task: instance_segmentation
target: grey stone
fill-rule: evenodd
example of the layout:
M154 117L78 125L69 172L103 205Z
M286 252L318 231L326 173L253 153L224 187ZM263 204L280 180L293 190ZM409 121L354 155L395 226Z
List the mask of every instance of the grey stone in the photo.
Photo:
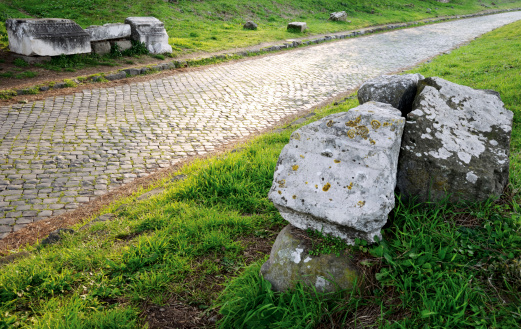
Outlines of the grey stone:
M43 92L46 91L47 91L51 88L48 86L43 86L39 87L39 90Z
M264 278L271 283L273 291L284 291L295 287L297 282L313 286L320 292L332 292L341 289L353 289L361 279L361 275L350 259L349 255L345 251L338 255L334 254L310 255L309 251L311 243L307 240L303 238L304 233L288 224L279 234L272 248L269 260L262 265L260 273Z
M39 64L51 61L52 58L49 56L31 56L17 55L15 54L14 58L18 58L22 59L29 64Z
M113 41L111 42L111 46L118 46L120 51L124 51L129 49L132 48L132 44L131 41L127 40L121 40L117 41Z
M101 55L107 54L111 52L111 46L110 42L106 41L101 41L99 42L92 42L91 45L92 53L96 54Z
M157 188L143 194L136 199L139 200L139 201L147 199L155 195L163 193L166 190L162 188Z
M6 26L8 34L9 47L12 52L28 56L54 56L87 53L91 53L90 36L78 25L74 21L66 19L6 19Z
M453 202L464 200L475 202L485 200L491 196L499 197L508 182L510 138L512 127L513 113L505 108L503 103L496 92L477 90L450 82L436 77L421 80L418 89L418 94L414 102L413 110L407 117L399 163L398 178L398 188L405 198L417 197L419 201L438 201L449 195L449 200Z
M126 78L126 73L125 71L121 71L116 73L106 75L105 78L110 81L112 81Z
M131 36L133 40L144 43L147 47L150 53L154 54L167 53L171 53L172 49L168 42L168 36L164 27L164 25L161 21L154 17L128 17L124 22L131 25Z
M375 236L381 237L380 230L386 222L388 214L393 208L395 203L394 194L398 156L405 119L401 117L398 110L385 103L370 102L346 112L334 114L296 130L292 135L290 141L283 149L279 157L269 198L275 205L283 217L293 225L302 229L314 229L339 237L352 244L357 237L373 242Z
M96 41L110 40L117 39L127 38L131 36L131 30L130 25L126 24L118 23L109 23L102 26L90 26L84 30L91 36L91 42Z
M243 26L244 29L253 30L257 30L258 26L257 24L252 21L247 21L249 22L246 22Z
M41 241L41 245L50 245L58 243L62 238L62 234L64 233L73 234L74 230L72 229L60 228L50 233L46 238Z
M126 69L122 71L126 73L126 75L131 76L135 76L140 74L142 70L134 68L129 68L131 69Z
M329 20L334 21L347 21L347 14L345 11L342 11L338 12L334 12L330 14Z
M412 105L417 92L418 82L425 78L420 74L409 74L405 75L383 75L364 83L360 88L358 92L358 99L360 104L370 101L380 102L390 104L401 111L404 118L412 109Z
M288 31L297 32L304 32L307 28L307 24L304 22L290 22L289 24L288 22L287 29Z

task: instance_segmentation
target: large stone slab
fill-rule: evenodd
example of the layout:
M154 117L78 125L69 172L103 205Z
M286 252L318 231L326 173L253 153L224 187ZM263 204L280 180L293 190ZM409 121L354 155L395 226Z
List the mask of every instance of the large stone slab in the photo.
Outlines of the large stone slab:
M329 20L334 21L347 21L347 14L345 11L342 11L338 12L334 12L330 14Z
M273 201L283 217L293 225L302 229L316 229L342 238L348 243L353 243L355 238L361 238L374 242L374 236L381 236L380 230L386 222L388 214L393 208L395 203L394 194L398 156L405 119L401 117L400 111L387 104L370 102L344 113L334 114L299 129L292 134L290 141L283 149L279 158L272 187L269 193L269 199Z
M15 53L27 56L54 56L87 53L91 53L90 36L81 27L72 20L64 19L8 19L6 22L10 50Z
M398 188L405 197L418 197L418 201L439 201L449 194L451 201L467 200L472 201L484 201L490 196L499 196L508 182L510 137L512 127L513 113L505 108L497 92L483 90L477 90L434 77L423 80L419 85L412 112L408 113L399 163Z
M131 28L129 24L115 23L109 23L102 26L90 26L84 30L91 36L91 41L98 41L107 40L120 39L127 38L131 36Z
M412 109L412 105L417 92L418 82L425 78L420 74L408 74L404 75L383 75L365 82L360 88L358 92L358 99L360 104L370 101L380 102L390 104L401 111L404 118Z
M168 36L163 23L155 17L128 17L124 22L131 25L131 39L144 43L152 54L164 53L168 52L171 53L172 49L168 42Z
M346 252L343 252L339 255L334 254L310 255L310 243L302 238L302 232L300 232L292 226L288 224L279 234L272 248L269 260L262 265L260 273L263 277L271 283L273 291L284 291L295 287L297 282L313 286L320 292L331 292L341 289L351 289L361 282L362 277Z

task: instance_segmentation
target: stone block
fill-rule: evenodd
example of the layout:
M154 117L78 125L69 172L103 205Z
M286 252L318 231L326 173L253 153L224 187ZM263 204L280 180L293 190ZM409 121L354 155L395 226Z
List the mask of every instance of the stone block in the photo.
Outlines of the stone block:
M112 41L111 44L112 46L117 45L121 51L124 51L129 49L132 48L132 44L131 41L127 40L121 40L117 41Z
M131 36L131 28L129 24L115 23L109 23L102 26L90 26L84 30L91 36L91 42L96 41L110 40L117 39L127 38Z
M497 92L486 90L478 90L456 84L437 77L422 80L418 87L418 93L414 102L413 111L408 114L400 156L398 174L398 188L405 198L415 198L419 201L439 201L448 196L451 203L463 200L474 202L484 201L491 196L499 197L508 182L509 172L509 155L513 113L505 108Z
M111 45L110 42L106 41L101 41L99 42L93 42L91 43L92 53L100 55L102 55L110 53L111 49Z
M342 11L338 12L334 12L330 14L329 20L334 21L347 21L347 14L345 11Z
M399 150L405 119L401 117L400 111L387 104L370 102L344 113L334 114L296 130L292 135L289 143L284 147L279 158L269 196L283 217L294 226L303 229L314 229L339 237L352 244L357 237L373 242L375 236L381 237L380 230L386 222L388 214L393 208L395 203L394 193Z
M310 255L309 250L310 243L301 237L303 233L288 224L279 234L272 248L269 259L261 268L261 275L272 284L273 291L284 291L294 287L297 282L313 286L320 292L331 292L341 289L352 289L359 283L362 277L348 255L344 252L338 256L334 254Z
M54 56L87 53L91 53L90 39L90 35L72 20L62 19L7 19L6 24L10 50L15 53L27 56Z
M288 31L297 32L304 32L307 28L307 24L304 22L290 22L292 23L288 23L287 28Z
M361 86L358 92L358 99L360 104L370 101L380 102L389 104L401 111L404 117L412 110L412 106L417 90L418 82L425 78L420 74L409 74L405 75L384 75L368 81Z
M164 25L161 21L154 17L128 17L124 22L131 25L131 38L146 45L151 54L167 53L171 53L172 49L168 42L168 36L164 27Z
M249 22L246 22L243 26L244 29L253 30L257 30L258 26L257 24L252 21L247 21Z
M126 72L124 71L120 71L120 72L109 74L105 76L105 79L112 81L126 78Z

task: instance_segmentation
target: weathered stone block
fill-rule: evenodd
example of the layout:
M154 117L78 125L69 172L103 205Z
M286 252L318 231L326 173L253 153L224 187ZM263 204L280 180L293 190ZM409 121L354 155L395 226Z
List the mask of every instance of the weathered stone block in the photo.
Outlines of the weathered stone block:
M122 40L118 41L112 41L111 44L112 46L117 45L121 51L124 51L129 49L132 48L132 44L131 41L127 40Z
M334 21L347 21L347 14L345 11L342 11L338 12L334 12L330 14L329 20Z
M310 243L302 238L295 228L288 224L279 234L272 248L268 261L264 263L260 271L262 276L271 283L273 291L284 291L294 287L297 282L301 282L307 285L314 286L319 292L331 292L341 289L350 289L354 288L356 284L360 283L361 277L359 272L346 253L339 255L332 254L313 256L309 254Z
M287 28L288 31L299 32L304 32L307 28L307 24L304 22L290 22L292 23L288 23Z
M12 52L28 56L52 56L67 55L91 52L90 40L90 36L78 25L74 21L65 19L9 19L5 22L8 34L9 47Z
M407 117L399 163L398 178L398 188L405 197L418 197L418 201L438 201L449 195L451 201L467 200L473 202L486 200L490 196L499 197L508 182L510 140L512 127L513 113L505 108L497 92L482 90L477 90L450 82L436 77L421 80L418 89L418 95L414 101L413 110Z
M144 43L152 54L166 53L171 53L172 49L168 42L168 36L164 27L164 25L161 21L154 17L128 17L124 22L131 25L131 39Z
M129 24L114 23L110 24L105 24L102 26L90 26L84 30L91 36L91 41L97 41L117 39L127 38L131 36L131 29Z
M100 55L102 55L110 53L111 49L111 45L110 42L106 41L101 41L99 42L93 42L91 43L92 53Z
M390 104L401 111L404 118L412 109L412 105L417 92L418 82L425 78L420 74L409 74L405 75L384 75L368 81L361 86L358 92L358 99L360 104L370 101L380 102Z
M380 230L386 222L388 214L393 208L395 203L394 194L398 156L405 119L401 117L399 111L387 104L370 102L353 109L346 113L334 114L296 130L292 135L290 141L281 152L274 176L274 180L269 196L284 218L293 225L302 229L315 229L341 238L353 244L355 237L373 241L375 236L381 237Z

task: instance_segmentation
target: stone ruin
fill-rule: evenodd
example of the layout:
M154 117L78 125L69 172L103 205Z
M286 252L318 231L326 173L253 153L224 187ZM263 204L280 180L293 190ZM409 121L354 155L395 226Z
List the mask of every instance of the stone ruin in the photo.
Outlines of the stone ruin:
M26 57L28 62L33 62L36 57L47 61L53 56L92 53L101 54L109 53L113 45L117 44L122 51L131 48L131 40L136 40L140 42L144 42L150 53L154 54L172 52L172 48L168 43L168 36L162 22L153 17L128 17L124 24L106 24L102 26L90 26L84 30L72 20L64 19L7 19L6 23L10 52Z
M383 76L367 82L359 89L358 98L361 105L344 113L334 114L296 130L280 155L269 197L281 214L290 224L278 236L268 261L262 266L261 275L272 283L273 290L286 290L299 281L313 285L320 291L331 291L350 288L360 276L346 255L329 255L311 256L305 239L296 232L297 228L317 230L343 239L347 244L354 244L354 239L359 238L372 242L381 236L380 232L395 204L395 187L403 199L413 198L416 202L438 202L447 198L450 202L481 202L491 197L499 198L508 182L510 137L512 127L513 113L505 108L498 93L490 90L478 90L456 84L436 77L426 78L418 74Z

